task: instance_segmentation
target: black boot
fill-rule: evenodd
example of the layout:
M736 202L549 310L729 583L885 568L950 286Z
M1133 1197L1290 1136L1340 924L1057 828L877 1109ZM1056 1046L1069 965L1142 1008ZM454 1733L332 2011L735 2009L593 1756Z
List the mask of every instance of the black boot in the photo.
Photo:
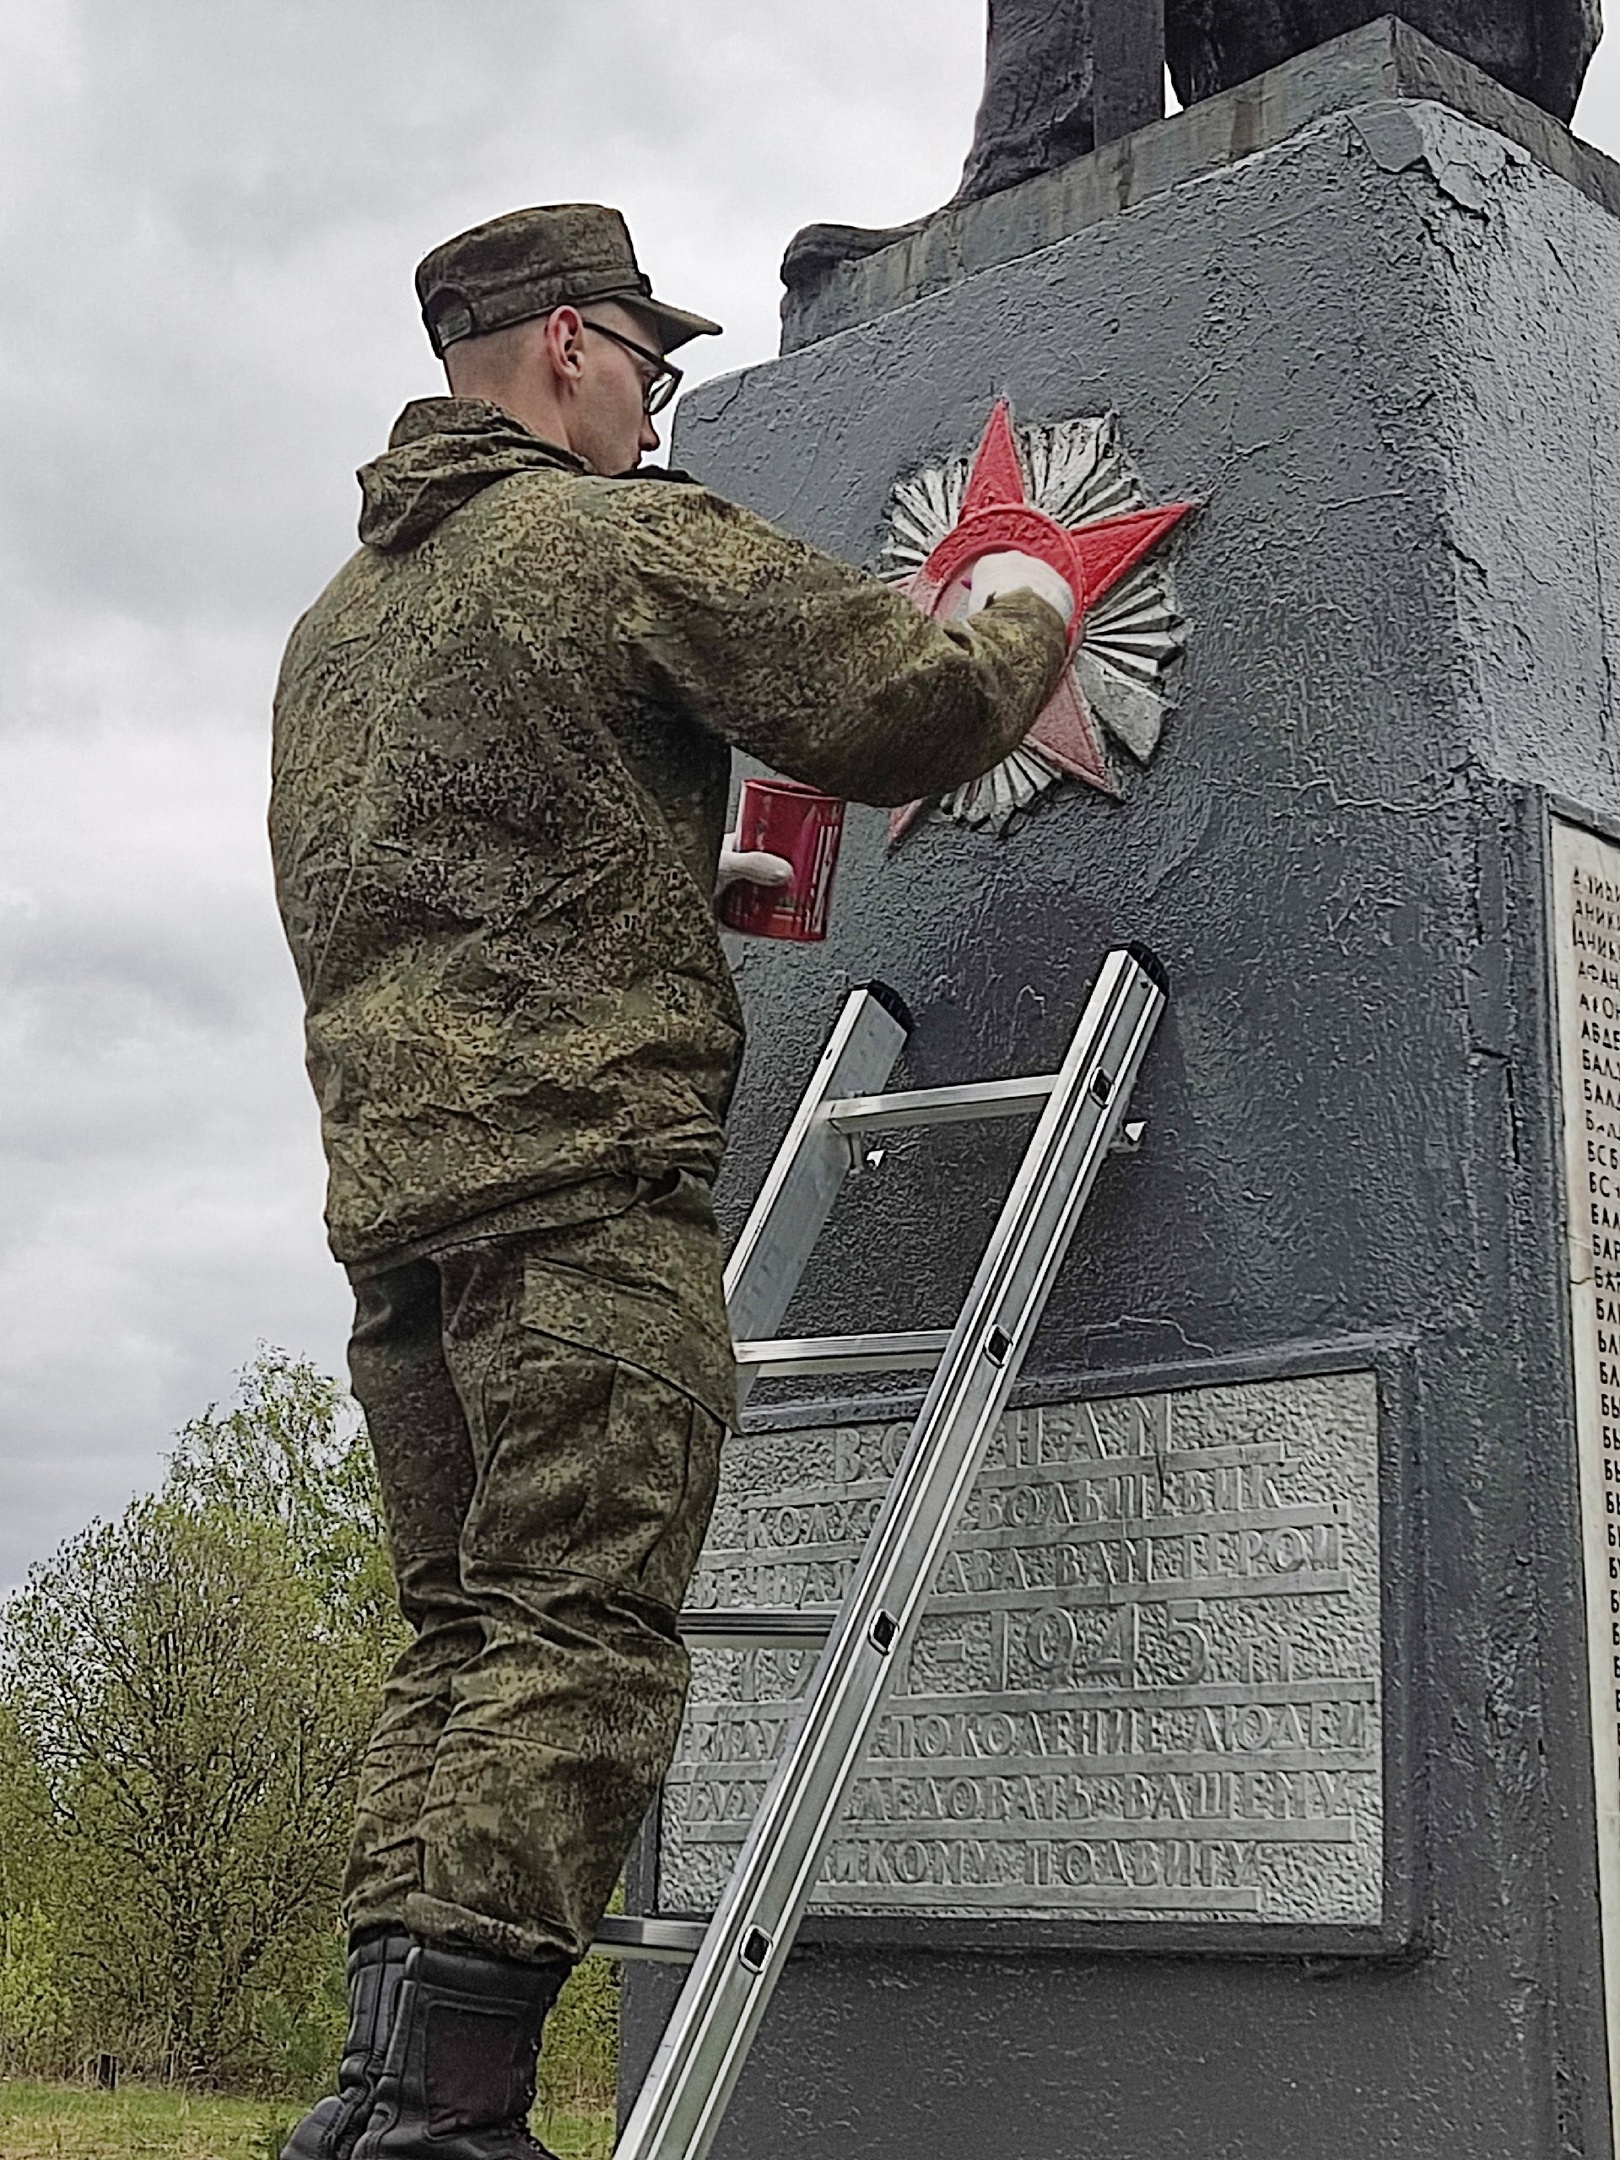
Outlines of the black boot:
M374 2110L352 2160L556 2160L528 2132L527 2119L533 2104L541 2028L571 1969L563 1957L544 1964L524 1964L419 1942L411 1953L387 2062L378 2086Z
M348 1959L349 2027L337 2080L337 2094L321 2101L293 2131L280 2160L347 2160L368 2120L387 2053L399 1991L414 1938L404 1932L383 1931L357 1940Z

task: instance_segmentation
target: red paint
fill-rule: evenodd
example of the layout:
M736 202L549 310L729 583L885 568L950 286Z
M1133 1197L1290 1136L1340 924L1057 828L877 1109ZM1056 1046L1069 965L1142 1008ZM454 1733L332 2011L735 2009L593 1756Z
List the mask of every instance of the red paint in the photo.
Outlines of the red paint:
M1131 571L1197 506L1188 501L1153 509L1126 513L1093 521L1072 529L1071 539L1084 565L1088 604L1092 604Z
M974 564L987 554L1013 550L1039 559L1054 569L1075 594L1076 608L1071 621L1071 641L1078 631L1086 602L1087 586L1085 564L1070 532L1028 505L1002 505L964 516L930 557L912 584L912 597L925 613L935 617L958 612L953 586L964 586Z
M1085 608L1088 585L1084 560L1078 553L1073 534L1027 502L1024 479L1006 400L999 400L994 407L971 468L957 522L911 582L911 596L923 612L935 618L956 616L965 602L967 576L980 557L994 552L1017 551L1045 561L1068 583L1077 603L1071 626L1071 638L1076 635Z
M910 583L909 594L925 614L946 621L962 614L973 564L987 553L1011 550L1039 558L1066 579L1077 603L1070 627L1071 648L1082 632L1085 613L1151 552L1195 506L1190 501L1094 520L1066 529L1029 503L1007 400L998 400L976 451L957 522ZM1118 796L1096 726L1072 670L1068 669L1026 741L1060 770L1109 795ZM889 835L897 840L928 807L919 801L894 812Z
M1065 670L1054 693L1027 739L1026 743L1071 777L1083 780L1100 792L1117 798L1119 793L1108 767L1092 714L1071 669Z
M996 401L975 456L964 494L961 516L966 517L990 508L1027 500L1023 472L1012 425L1009 404L1005 398Z
M825 939L846 803L793 781L750 779L743 784L738 808L736 846L742 852L762 851L781 856L793 864L793 877L785 886L767 887L744 880L732 884L722 896L719 913L723 926L740 933L799 942L818 942Z

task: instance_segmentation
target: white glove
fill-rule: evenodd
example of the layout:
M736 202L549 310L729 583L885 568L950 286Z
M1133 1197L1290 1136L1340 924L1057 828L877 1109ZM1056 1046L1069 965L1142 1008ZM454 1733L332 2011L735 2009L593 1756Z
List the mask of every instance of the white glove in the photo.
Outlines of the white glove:
M985 554L972 565L969 581L969 596L965 612L969 617L981 611L990 600L1017 591L1030 591L1049 604L1069 624L1075 615L1075 596L1068 583L1043 560L1020 552L1004 551Z
M793 865L785 858L763 851L739 851L736 846L737 832L731 831L723 835L715 890L717 897L734 883L744 881L772 888L787 884L793 877Z

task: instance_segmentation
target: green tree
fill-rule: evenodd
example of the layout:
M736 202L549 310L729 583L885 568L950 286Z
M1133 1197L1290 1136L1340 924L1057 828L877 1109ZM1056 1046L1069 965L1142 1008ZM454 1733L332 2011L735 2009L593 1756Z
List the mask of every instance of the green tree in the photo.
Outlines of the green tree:
M9 1701L0 1700L0 2069L14 2072L55 2067L70 2041L73 2003L63 1976L62 1946L54 1907L64 1865L47 1786Z
M73 1863L74 1908L64 1915L78 1962L94 1971L103 2017L142 2035L187 2075L215 2071L240 2037L244 1994L273 1950L331 1921L355 1770L366 1738L377 1675L369 1646L336 1635L279 1529L213 1507L194 1514L161 1499L138 1504L116 1525L87 1530L33 1577L7 1617L15 1697Z
M69 1977L77 2042L196 2077L255 2068L280 2083L327 2052L341 1967L333 1929L353 1788L383 1671L398 1638L367 1450L337 1388L306 1365L268 1352L245 1377L238 1407L194 1421L182 1434L162 1493L71 1539L7 1606L0 1632L0 1692L11 1709L17 1812L0 1785L0 1846L11 1849L13 1821L35 1820L40 1852L55 1856L44 1914L57 1974ZM27 1914L20 1868L15 1890L0 1876L5 1913Z
M343 1951L337 1905L356 1775L382 1677L401 1641L368 1444L342 1390L306 1363L266 1350L243 1377L236 1405L195 1418L180 1434L161 1493L68 1541L0 1612L0 2070L62 2071L105 2048L131 2069L301 2092L328 2077L344 2025ZM562 2109L610 2104L616 2051L617 1972L595 1958L581 1966L548 2030L543 2090Z
M171 1458L163 1496L193 1512L216 1509L282 1529L299 1570L316 1584L333 1623L375 1633L379 1654L390 1656L402 1639L371 1451L354 1407L335 1380L268 1346L240 1379L238 1404L227 1412L212 1409L183 1427Z
M25 1911L48 1898L61 1862L52 1814L49 1791L35 1755L23 1731L10 1695L0 1695L0 1826L0 1916Z

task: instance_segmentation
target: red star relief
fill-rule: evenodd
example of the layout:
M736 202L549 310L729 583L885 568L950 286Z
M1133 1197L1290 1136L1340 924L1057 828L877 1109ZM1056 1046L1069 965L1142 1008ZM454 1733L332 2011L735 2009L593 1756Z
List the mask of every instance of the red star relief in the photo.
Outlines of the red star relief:
M1077 599L1070 646L1081 633L1086 612L1168 536L1195 505L1185 502L1084 521L1068 528L1029 503L1007 402L998 400L974 457L957 522L908 585L909 594L926 615L947 619L960 613L973 563L986 554L1010 549L1040 558L1066 580ZM1058 686L1026 741L1061 771L1105 793L1117 796L1094 720L1070 666L1065 668ZM918 802L894 813L890 838L898 838L928 806Z

